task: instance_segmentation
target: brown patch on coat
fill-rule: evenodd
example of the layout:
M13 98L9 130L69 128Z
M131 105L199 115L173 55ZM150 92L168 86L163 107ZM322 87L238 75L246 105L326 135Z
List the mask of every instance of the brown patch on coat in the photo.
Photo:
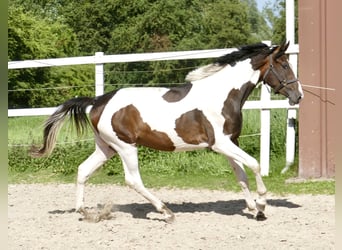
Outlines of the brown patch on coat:
M130 144L135 144L144 146L159 150L168 151L172 151L176 148L173 143L166 133L153 130L151 128L148 124L143 121L137 108L133 105L129 105L123 108L122 108L113 114L111 123L114 132L116 133L120 140Z
M231 140L235 143L237 143L237 139L240 135L242 127L242 108L246 100L251 92L255 87L254 83L247 82L239 89L232 89L229 93L224 103L222 110L222 114L225 120L223 127L223 133L226 135L232 135Z
M177 102L183 99L189 92L192 87L192 84L190 83L186 83L186 84L172 88L162 96L165 101L170 102Z
M95 102L90 112L90 119L93 126L96 131L98 132L98 130L97 126L100 118L105 107L110 99L114 96L117 91L113 91L100 96L95 98Z
M185 143L197 145L201 143L208 143L209 147L210 147L215 143L215 139L214 130L211 124L205 116L202 111L198 110L199 109L195 109L182 114L176 121L176 127L175 129L178 135L182 138Z

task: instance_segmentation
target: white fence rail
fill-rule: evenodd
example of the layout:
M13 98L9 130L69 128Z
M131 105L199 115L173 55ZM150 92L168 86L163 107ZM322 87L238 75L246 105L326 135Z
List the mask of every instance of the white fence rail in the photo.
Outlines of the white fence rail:
M95 64L95 96L104 94L104 63L111 63L137 62L146 61L157 61L212 58L216 58L230 52L234 49L216 49L214 50L200 50L172 52L148 53L113 55L104 55L103 52L98 52L93 56L35 60L17 61L8 62L8 69L21 69L26 68L49 67L89 64ZM288 109L286 145L286 168L294 162L295 148L295 131L293 119L296 119L296 110L299 106L290 106L287 100L271 100L271 95L266 85L262 85L261 94L261 99L258 101L247 101L242 109L259 109L261 113L260 150L260 156L261 174L265 176L269 174L270 144L270 109L283 108ZM56 106L51 108L38 108L8 109L8 117L48 115L52 114L56 110ZM293 67L294 72L297 73L297 57L299 50L297 45L292 45L288 50L290 57L290 61Z

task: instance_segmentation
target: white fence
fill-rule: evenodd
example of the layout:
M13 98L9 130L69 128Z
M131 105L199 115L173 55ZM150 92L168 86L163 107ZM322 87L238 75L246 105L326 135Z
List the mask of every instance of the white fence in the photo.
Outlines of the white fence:
M215 58L231 52L233 49L216 49L214 50L201 50L173 52L147 53L112 55L104 55L103 52L98 52L93 56L77 57L53 59L18 61L14 61L8 62L8 69L14 69L61 66L74 65L91 64L95 64L95 96L104 94L104 63L116 63L150 61L175 60L194 59ZM271 95L266 85L262 85L261 94L261 99L258 101L247 101L242 109L259 109L261 113L260 150L260 156L261 174L265 176L269 174L270 144L270 109L283 108L288 109L286 145L286 165L284 169L293 163L295 154L295 131L293 119L296 119L296 110L299 106L290 106L287 100L271 100ZM52 108L46 108L8 109L8 117L25 116L50 115L56 110L56 106ZM295 73L297 72L297 65L298 45L292 45L288 50L292 66Z

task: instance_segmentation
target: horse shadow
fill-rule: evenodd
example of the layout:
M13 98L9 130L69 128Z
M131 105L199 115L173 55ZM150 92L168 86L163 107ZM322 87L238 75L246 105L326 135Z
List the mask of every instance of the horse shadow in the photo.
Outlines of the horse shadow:
M221 200L213 202L204 202L196 203L192 202L174 203L165 203L170 210L175 213L194 213L199 212L210 213L212 212L220 214L229 216L238 215L244 216L249 219L254 219L254 216L250 213L243 212L246 208L246 203L244 199L240 199L236 200L232 200L224 201ZM131 203L127 204L116 204L112 205L111 212L121 212L131 214L133 218L142 219L149 219L148 214L152 212L156 212L156 210L151 203ZM269 206L280 207L285 207L291 209L297 208L301 207L301 206L285 199L270 199L266 201ZM50 211L47 213L53 214L57 214L74 213L76 209L71 209L67 210L56 210ZM105 204L98 204L97 207L87 207L87 209L101 209L105 207Z
M206 202L196 203L192 202L174 203L165 203L168 208L174 213L194 213L199 212L210 213L212 212L224 215L231 216L238 214L239 215L247 217L249 219L255 219L253 215L250 213L243 212L246 208L246 203L244 199L240 199L238 200L233 200L223 201L221 200L213 202ZM127 213L131 214L135 218L144 219L148 219L147 214L157 211L156 210L151 203L130 203L132 204L117 205L113 205L112 212L118 211ZM285 199L272 199L267 201L268 205L278 207L297 208L301 206Z

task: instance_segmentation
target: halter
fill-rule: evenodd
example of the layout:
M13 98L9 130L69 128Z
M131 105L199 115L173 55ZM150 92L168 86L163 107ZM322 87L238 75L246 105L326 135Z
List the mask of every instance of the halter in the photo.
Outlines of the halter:
M298 81L298 79L296 78L291 80L283 79L282 78L277 71L275 71L273 63L272 55L269 56L270 60L270 65L263 77L263 82L266 83L266 81L265 81L268 74L271 72L275 75L279 82L279 85L273 89L276 94L283 88L287 86L287 85Z

